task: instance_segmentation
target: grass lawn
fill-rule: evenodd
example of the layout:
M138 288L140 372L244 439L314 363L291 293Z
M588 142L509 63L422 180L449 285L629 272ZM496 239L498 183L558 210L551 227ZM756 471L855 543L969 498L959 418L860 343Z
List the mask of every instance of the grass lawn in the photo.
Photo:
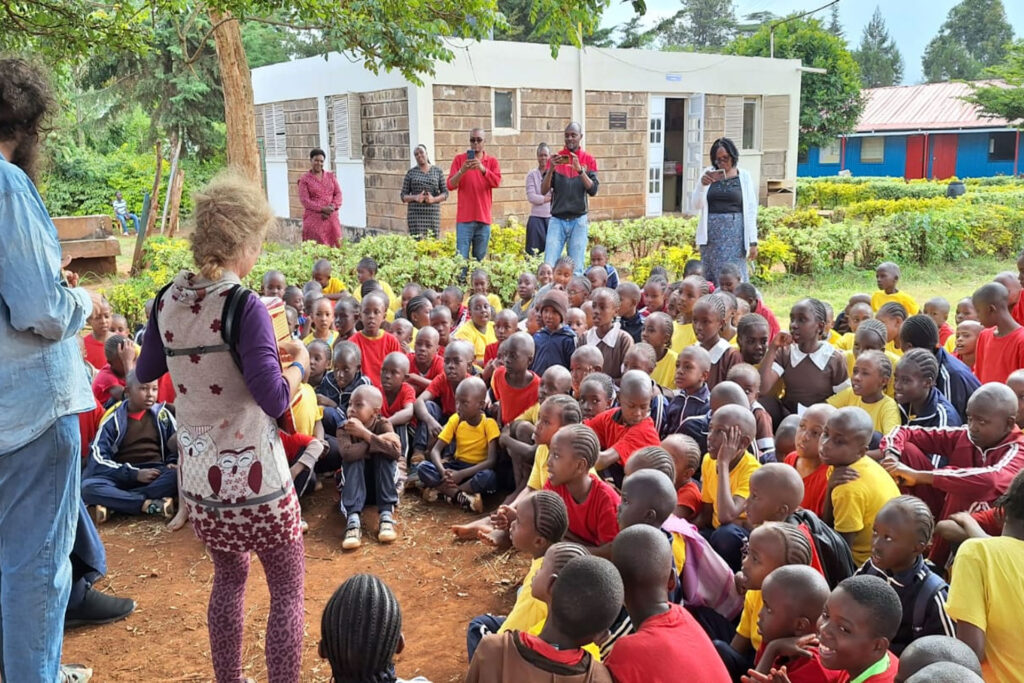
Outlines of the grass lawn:
M950 324L958 300L971 295L973 291L1002 271L1017 272L1014 259L976 258L955 263L927 266L908 265L901 267L902 274L899 289L908 292L921 305L932 297L941 296L948 300L951 306ZM785 276L774 282L758 286L764 301L773 311L785 328L789 310L796 301L811 296L830 303L838 314L845 306L849 297L856 293L872 293L877 290L874 271L852 270L804 276Z

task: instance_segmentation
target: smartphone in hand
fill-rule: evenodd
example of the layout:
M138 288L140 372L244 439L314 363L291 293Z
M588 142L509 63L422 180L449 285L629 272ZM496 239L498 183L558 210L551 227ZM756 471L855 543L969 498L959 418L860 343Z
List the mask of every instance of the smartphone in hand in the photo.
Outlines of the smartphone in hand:
M475 150L471 149L470 149L468 150L467 151L467 160L470 160L475 159Z

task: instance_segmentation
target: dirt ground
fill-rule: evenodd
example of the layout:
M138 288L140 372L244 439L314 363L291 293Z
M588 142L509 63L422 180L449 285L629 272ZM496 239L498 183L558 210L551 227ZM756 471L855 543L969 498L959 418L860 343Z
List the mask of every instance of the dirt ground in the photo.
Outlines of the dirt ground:
M422 675L437 683L463 680L466 671L465 630L470 618L483 612L506 613L514 601L516 585L527 571L528 560L511 552L498 552L479 543L456 541L448 526L471 519L469 513L441 504L427 506L418 497L404 496L396 512L400 540L386 547L375 541L376 513L371 507L364 516L364 546L353 552L342 552L343 522L336 510L333 487L327 486L304 500L304 517L311 527L306 537L305 628L302 682L329 682L331 670L317 655L322 607L339 584L354 573L369 572L381 576L396 594L402 607L406 649L396 660L398 675L405 678ZM213 681L206 621L206 605L212 581L212 563L189 527L172 534L157 519L115 517L99 528L108 553L108 574L96 588L137 600L137 610L123 622L73 630L66 634L63 661L81 663L94 667L94 681ZM259 681L267 681L263 652L269 597L261 566L255 558L247 589L243 673Z

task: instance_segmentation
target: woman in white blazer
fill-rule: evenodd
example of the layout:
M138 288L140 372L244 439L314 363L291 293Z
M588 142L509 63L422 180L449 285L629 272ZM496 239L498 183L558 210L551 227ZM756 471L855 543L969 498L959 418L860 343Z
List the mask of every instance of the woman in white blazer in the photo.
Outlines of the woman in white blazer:
M744 281L748 280L747 261L756 259L758 238L757 225L758 195L750 174L737 166L738 150L731 140L723 137L713 141L710 154L712 166L704 170L700 183L693 193L693 204L700 211L697 233L697 244L700 251L706 277L718 287L720 267L731 262L740 269Z

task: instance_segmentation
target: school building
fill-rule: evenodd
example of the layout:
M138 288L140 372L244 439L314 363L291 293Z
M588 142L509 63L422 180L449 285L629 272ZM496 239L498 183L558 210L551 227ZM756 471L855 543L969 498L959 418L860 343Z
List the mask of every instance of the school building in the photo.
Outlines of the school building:
M855 176L890 176L908 179L944 179L956 176L960 178L1018 174L1024 149L1019 130L1003 119L986 117L973 105L961 99L972 92L971 84L949 82L865 89L866 104L854 132L838 138L828 147L812 147L800 161L797 171L802 178L834 175L843 169Z
M599 195L591 200L592 219L642 217L689 210L689 196L708 160L711 142L724 135L741 147L739 164L753 175L765 202L769 193L794 187L796 174L801 68L800 61L644 50L563 47L554 59L547 44L453 40L455 60L436 63L436 72L417 86L397 72L372 73L359 62L338 53L261 67L252 71L257 132L264 160L267 196L279 217L302 218L296 182L309 169L308 150L318 146L327 152L326 168L336 171L343 194L341 221L347 227L406 232L406 208L399 196L404 175L413 164L413 147L425 143L432 160L447 174L454 156L466 150L471 127L487 130L486 150L501 162L503 185L494 192L493 220L499 224L514 216L524 224L529 213L524 177L536 164L536 145L547 141L555 151L563 146L563 128L572 120L583 122L583 147L597 158L601 183ZM442 229L454 228L457 192L442 207ZM779 194L774 200L792 201L792 194Z

